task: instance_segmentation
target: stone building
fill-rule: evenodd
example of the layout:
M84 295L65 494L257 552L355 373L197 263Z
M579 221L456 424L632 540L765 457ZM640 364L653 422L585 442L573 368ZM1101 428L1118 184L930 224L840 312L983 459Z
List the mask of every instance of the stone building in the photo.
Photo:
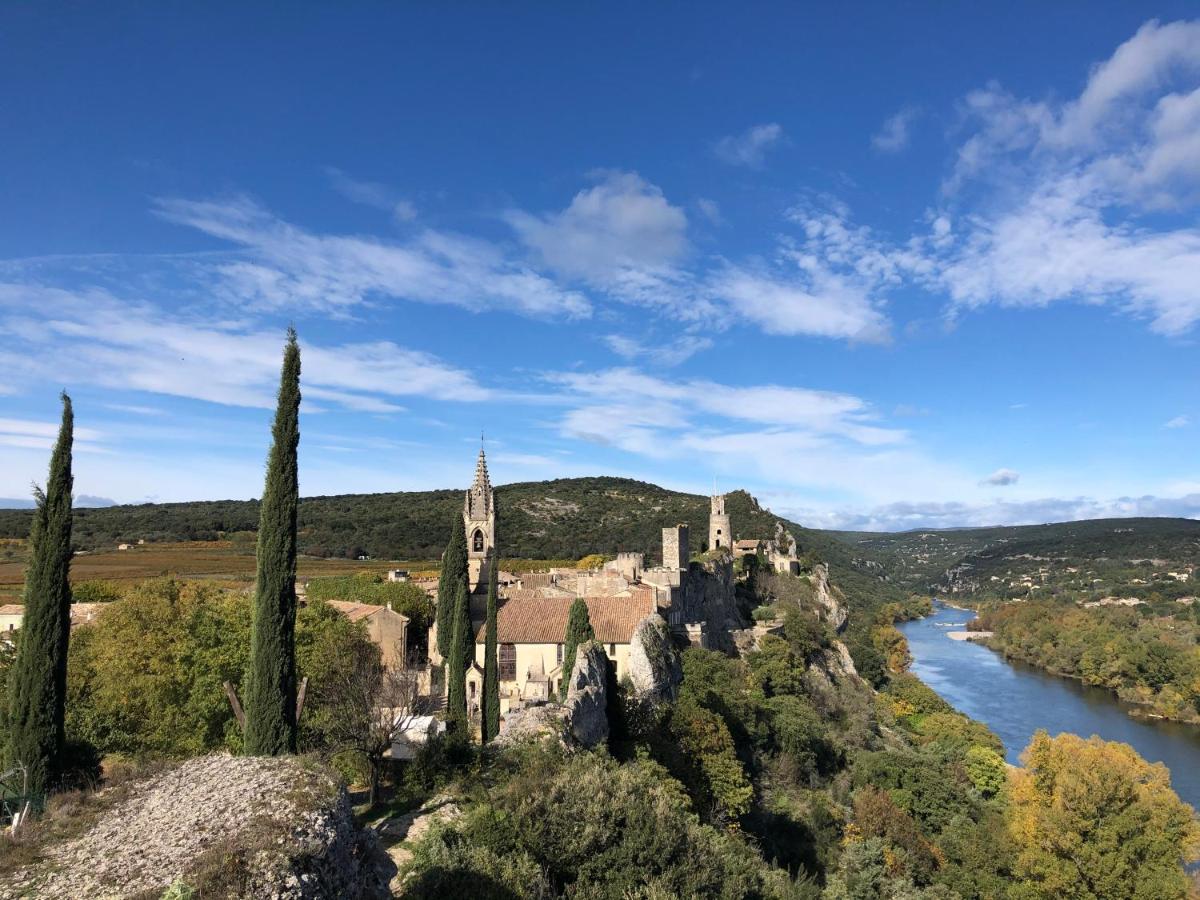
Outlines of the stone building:
M409 656L415 649L408 646L408 617L387 606L346 601L330 600L327 604L353 622L364 622L370 639L380 648L383 664L389 668L400 668L407 664Z
M489 556L495 544L496 522L494 495L489 476L484 449L480 447L474 481L466 493L464 501L464 525L467 539L469 588L472 592L487 591Z
M711 499L708 550L733 547L733 536L729 518L725 510L725 495L713 495Z

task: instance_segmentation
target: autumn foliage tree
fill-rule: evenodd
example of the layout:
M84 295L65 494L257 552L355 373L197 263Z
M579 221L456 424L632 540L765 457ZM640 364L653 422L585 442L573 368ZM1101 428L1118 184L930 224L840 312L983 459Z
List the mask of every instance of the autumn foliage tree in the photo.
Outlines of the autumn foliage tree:
M1016 897L1024 898L1072 898L1100 900L1134 897L1161 900L1187 897L1187 877L1179 860L1194 858L1198 835L1190 807L1181 802L1170 786L1168 770L1162 765L1146 763L1129 745L1065 733L1053 738L1040 730L1022 756L1025 768L1014 772L1009 826L1018 848Z

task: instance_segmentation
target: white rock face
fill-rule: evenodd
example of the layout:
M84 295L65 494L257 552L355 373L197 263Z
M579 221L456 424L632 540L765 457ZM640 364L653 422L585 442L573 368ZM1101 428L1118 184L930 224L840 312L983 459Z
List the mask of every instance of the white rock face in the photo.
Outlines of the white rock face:
M608 661L602 645L594 640L579 645L567 693L566 703L568 728L574 741L581 746L591 748L606 742L609 735L609 725L607 717L607 673Z
M826 610L826 620L832 624L836 632L840 633L845 627L848 617L848 611L846 607L832 592L828 581L828 566L822 563L815 566L813 570L813 582L815 597L818 603Z
M296 900L332 896L361 898L388 895L372 861L376 850L371 836L356 827L346 792L327 774L305 765L295 757L257 758L211 755L188 760L175 768L132 786L113 789L124 792L86 832L54 849L48 864L25 870L0 884L0 898L121 897L160 893L179 879L187 883L205 851L224 847L247 854L244 884L248 896Z
M637 626L632 637L628 661L629 675L638 696L655 702L674 698L683 678L680 660L671 639L668 627L662 617L655 613L642 620Z

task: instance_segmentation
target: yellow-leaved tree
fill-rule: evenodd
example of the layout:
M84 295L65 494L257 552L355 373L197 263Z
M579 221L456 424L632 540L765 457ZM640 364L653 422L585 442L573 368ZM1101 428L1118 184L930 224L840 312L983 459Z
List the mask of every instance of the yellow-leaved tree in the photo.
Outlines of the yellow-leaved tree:
M1061 898L1065 900L1106 900L1120 898L1170 899L1187 897L1187 878L1180 861L1195 858L1199 836L1191 807L1183 803L1171 788L1166 767L1146 762L1129 745L1064 733L1052 738L1044 731L1039 731L1021 757L1025 767L1014 772L1008 823L1018 849L1016 872L1020 880L1012 895L1019 898Z

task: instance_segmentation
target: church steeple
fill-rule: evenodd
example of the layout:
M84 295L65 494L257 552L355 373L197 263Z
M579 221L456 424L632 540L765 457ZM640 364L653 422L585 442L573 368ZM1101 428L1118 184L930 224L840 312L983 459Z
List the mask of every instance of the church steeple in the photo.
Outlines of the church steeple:
M471 486L466 492L464 500L464 523L468 544L468 564L470 587L472 591L480 590L486 583L488 575L488 560L495 543L496 520L494 502L494 492L490 481L484 449L481 445L477 461L474 480Z

